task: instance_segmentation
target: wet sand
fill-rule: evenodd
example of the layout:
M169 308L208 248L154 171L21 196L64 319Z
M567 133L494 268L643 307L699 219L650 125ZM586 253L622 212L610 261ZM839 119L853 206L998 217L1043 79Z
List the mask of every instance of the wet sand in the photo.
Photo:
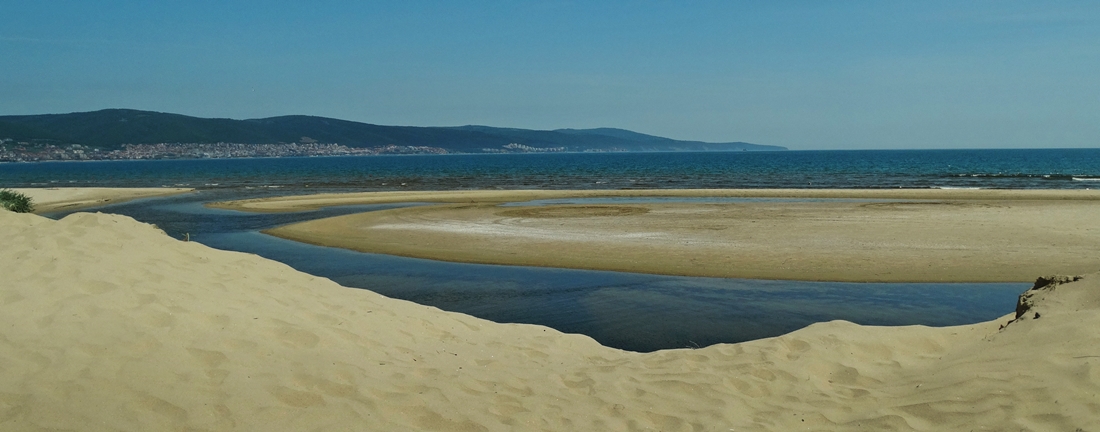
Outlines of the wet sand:
M1032 280L1036 274L1089 272L1100 269L1100 201L1100 191L870 190L665 191L502 191L381 193L303 196L218 204L222 208L270 211L293 211L333 205L412 201L451 203L357 214L300 223L265 231L280 238L376 253L462 262L576 268L692 276L866 282L1015 282ZM729 203L662 203L499 207L502 202L557 198L607 196L759 197L792 198L796 200Z
M462 203L500 203L544 199L609 197L733 197L756 198L812 198L899 199L937 199L988 200L1006 199L1017 200L1100 200L1100 190L984 190L962 189L647 189L633 190L477 190L455 191L402 191L343 193L330 193L251 199L209 203L208 207L253 212L287 212L311 210L329 206L413 202Z

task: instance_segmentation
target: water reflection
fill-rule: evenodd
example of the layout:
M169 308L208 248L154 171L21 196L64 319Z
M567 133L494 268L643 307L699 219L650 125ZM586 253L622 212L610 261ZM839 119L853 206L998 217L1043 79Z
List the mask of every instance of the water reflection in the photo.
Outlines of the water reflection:
M252 253L288 264L301 271L329 278L345 286L368 289L389 296L500 322L542 324L565 332L586 334L605 345L635 351L680 348L743 341L780 335L816 322L840 319L871 325L956 325L991 320L1014 310L1016 297L1028 284L938 284L826 283L679 277L596 271L451 263L364 253L302 244L260 234L258 230L294 222L351 213L421 204L393 204L331 208L297 213L256 214L204 208L202 202L239 198L241 194L219 191L126 203L100 209L155 224L177 238L189 232L191 239L216 248Z

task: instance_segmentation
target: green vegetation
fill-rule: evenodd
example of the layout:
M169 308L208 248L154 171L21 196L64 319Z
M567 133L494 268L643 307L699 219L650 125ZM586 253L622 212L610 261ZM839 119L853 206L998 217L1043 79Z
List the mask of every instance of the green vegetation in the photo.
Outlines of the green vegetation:
M486 148L497 149L513 143L539 148L562 147L569 151L699 151L786 150L782 147L735 142L715 143L676 140L612 128L585 129L533 130L479 126L437 127L385 126L320 117L296 115L246 120L202 118L166 113L121 109L109 109L100 111L62 114L0 116L0 139L11 138L17 142L43 141L59 144L79 144L105 150L119 149L125 144L190 143L219 143L259 144L298 143L305 137L320 143L337 143L354 148L395 146L425 146L441 148L454 152L479 153Z
M0 189L0 204L7 210L19 213L28 213L34 210L32 199L27 195L6 189Z

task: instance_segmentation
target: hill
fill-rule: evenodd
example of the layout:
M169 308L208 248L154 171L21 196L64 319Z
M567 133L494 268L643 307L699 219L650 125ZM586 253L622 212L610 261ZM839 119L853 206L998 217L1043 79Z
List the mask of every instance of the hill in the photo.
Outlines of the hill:
M194 117L176 114L124 109L108 109L99 111L63 114L0 116L0 139L84 145L107 150L118 149L127 144L188 143L216 143L265 144L306 142L335 143L354 148L368 148L388 146L422 146L438 148L457 153L472 153L518 151L698 151L787 150L783 147L738 142L716 143L676 140L612 128L585 129L533 130L482 126L436 127L385 126L321 117L296 115L244 120Z

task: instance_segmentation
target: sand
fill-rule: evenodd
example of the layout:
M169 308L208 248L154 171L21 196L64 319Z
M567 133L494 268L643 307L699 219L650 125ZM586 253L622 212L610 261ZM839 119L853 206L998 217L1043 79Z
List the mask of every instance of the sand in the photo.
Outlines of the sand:
M264 231L275 236L309 243L370 252L460 262L559 267L692 276L856 282L1017 282L1033 280L1036 274L1091 272L1100 266L1100 191L870 190L740 191L495 191L413 193L405 195L389 193L305 196L220 204L229 208L270 211L300 210L336 204L406 201L437 201L451 204L378 211L305 222ZM805 198L800 200L723 203L652 203L609 205L556 205L540 207L499 207L500 202L571 196L676 196L731 196Z
M817 324L784 336L739 344L641 354L605 348L588 338L530 325L503 325L347 288L253 255L222 251L170 238L152 226L118 215L78 213L59 220L0 211L0 420L0 430L219 430L533 431L538 430L790 431L795 430L1093 430L1100 421L1100 304L1100 273L1030 292L1020 319L1000 330L1016 313L995 321L960 327L867 327L839 321Z
M25 194L32 198L36 213L47 213L61 211L69 211L120 203L136 199L173 195L192 192L192 188L19 188L11 190Z
M476 190L454 191L403 191L314 194L250 199L210 203L209 207L233 210L257 212L287 212L311 210L329 206L414 202L464 203L500 203L544 199L607 197L753 197L776 198L829 198L987 200L1007 199L1022 200L1100 200L1100 190L991 190L969 189L640 189L636 190Z

